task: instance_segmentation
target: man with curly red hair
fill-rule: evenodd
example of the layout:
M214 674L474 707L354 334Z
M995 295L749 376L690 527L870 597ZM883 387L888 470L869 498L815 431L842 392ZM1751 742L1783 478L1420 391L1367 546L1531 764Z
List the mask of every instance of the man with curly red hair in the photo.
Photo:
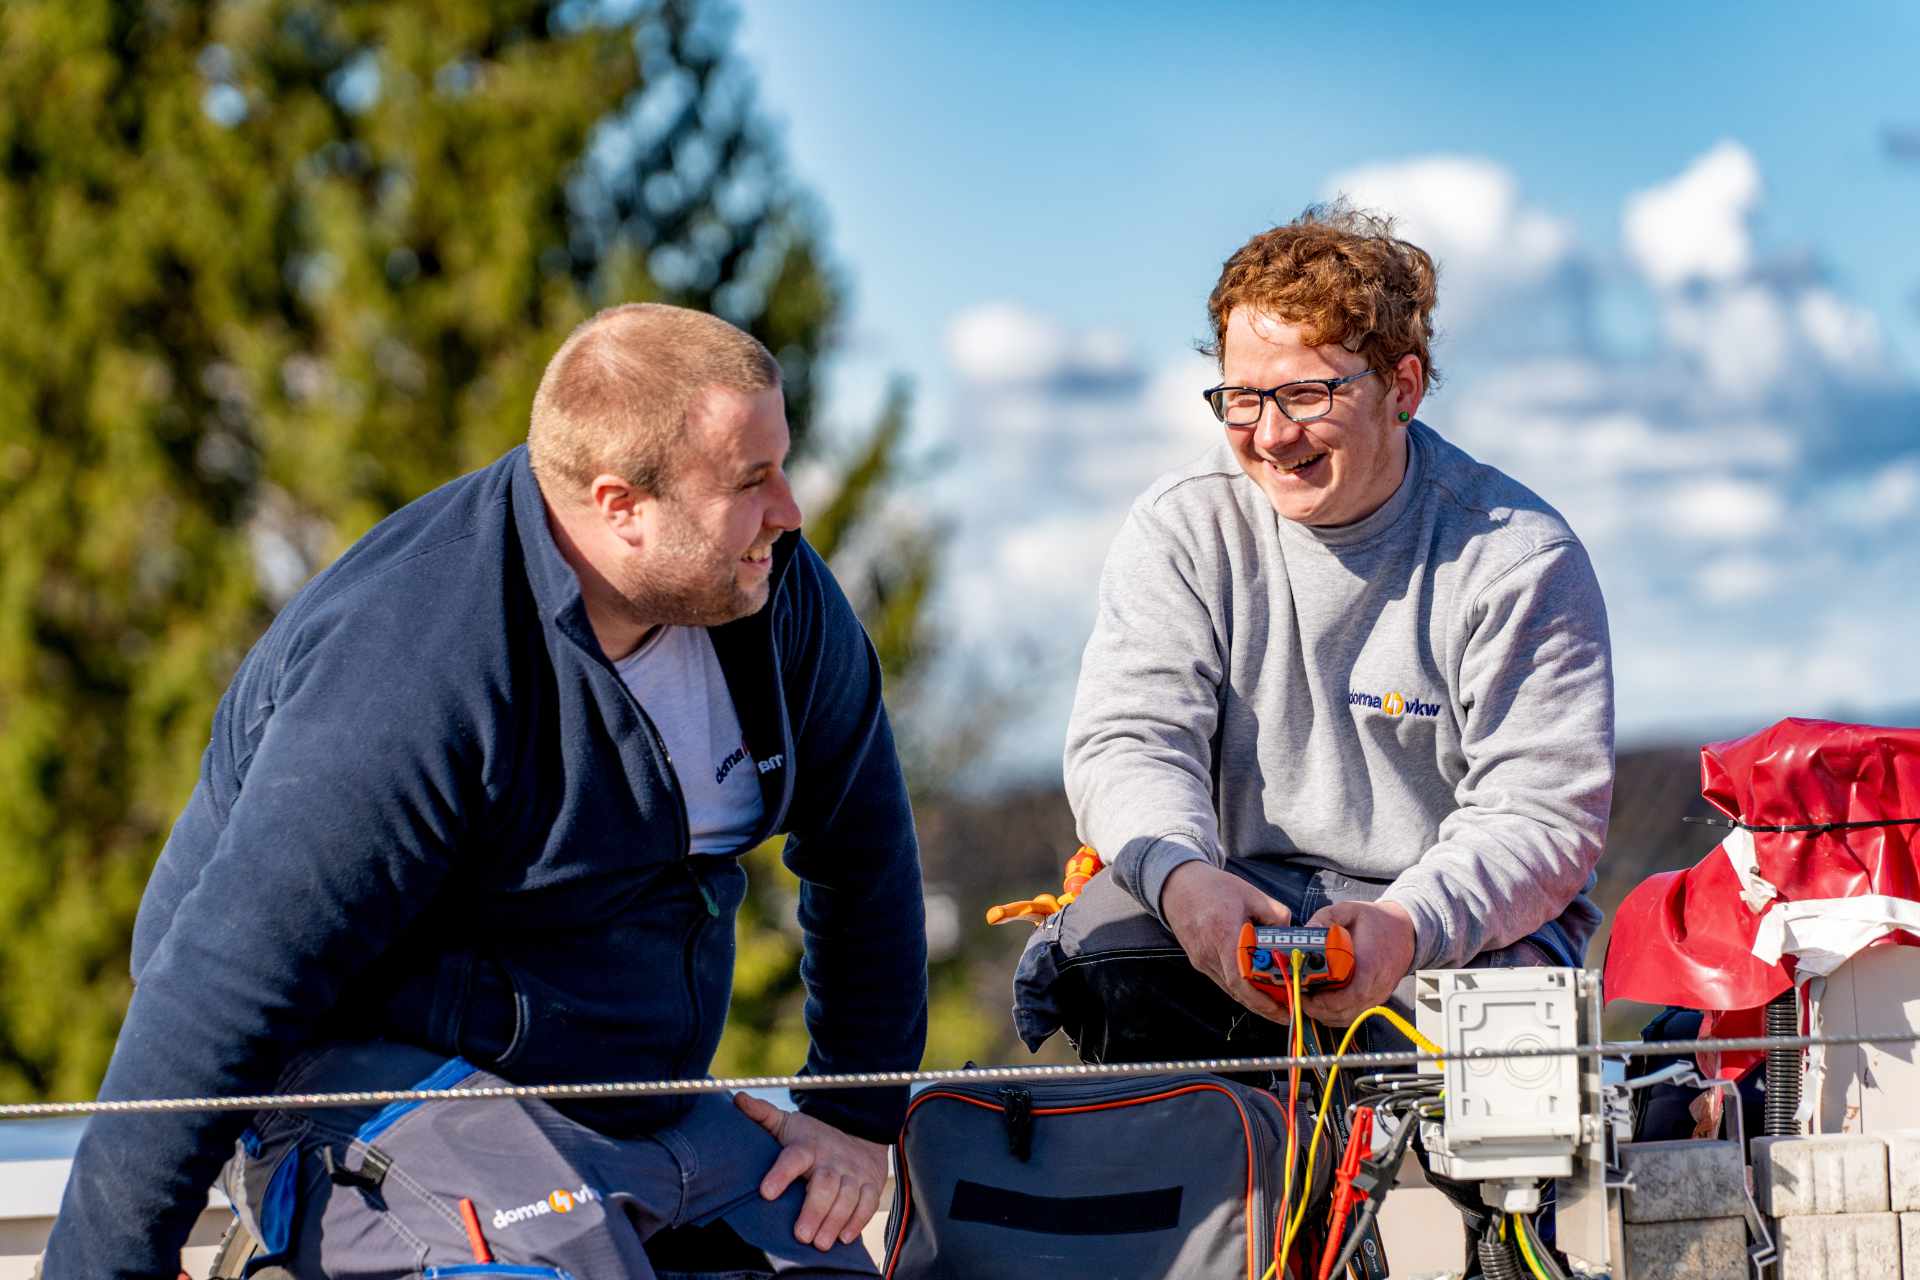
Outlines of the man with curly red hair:
M1219 383L1204 393L1225 435L1197 461L1159 479L1137 500L1108 557L1069 729L1064 776L1081 835L1113 868L1034 938L1016 979L1016 1023L1031 1046L1062 1025L1086 1058L1107 1061L1285 1051L1277 1016L1277 1004L1239 975L1234 953L1242 922L1341 924L1353 934L1356 972L1347 987L1307 998L1306 1013L1336 1025L1387 999L1415 968L1580 962L1600 914L1585 895L1604 840L1613 776L1613 691L1605 608L1587 553L1562 517L1522 484L1473 459L1414 416L1438 379L1431 358L1436 265L1383 218L1336 203L1254 237L1227 261L1208 302Z

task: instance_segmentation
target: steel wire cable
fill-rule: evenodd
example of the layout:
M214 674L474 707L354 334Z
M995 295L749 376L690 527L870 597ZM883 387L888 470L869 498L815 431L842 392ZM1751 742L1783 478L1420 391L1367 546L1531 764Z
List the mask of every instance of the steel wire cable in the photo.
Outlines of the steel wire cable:
M779 1089L813 1091L940 1084L1103 1079L1194 1073L1232 1073L1340 1067L1344 1070L1442 1063L1449 1055L1415 1051L1381 1051L1111 1064L1017 1065L934 1071L906 1071L670 1080L484 1086L442 1089L412 1089L0 1104L0 1120L39 1119L88 1115L317 1109L376 1106L394 1103L486 1100L563 1100L669 1096ZM1473 1051L1451 1055L1455 1059L1500 1061L1573 1056L1601 1059L1874 1044L1920 1044L1920 1032L1904 1028L1898 1032L1720 1038L1650 1042L1634 1041Z

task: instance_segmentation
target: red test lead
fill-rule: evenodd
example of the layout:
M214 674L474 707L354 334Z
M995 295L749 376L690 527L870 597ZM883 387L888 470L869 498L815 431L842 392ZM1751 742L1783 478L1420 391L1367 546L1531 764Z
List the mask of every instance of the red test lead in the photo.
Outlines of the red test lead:
M1372 1140L1373 1107L1361 1106L1355 1109L1350 1136L1337 1171L1327 1238L1317 1273L1318 1280L1328 1280L1334 1263L1340 1252L1341 1241L1351 1208L1356 1198L1353 1185L1362 1161L1371 1152Z

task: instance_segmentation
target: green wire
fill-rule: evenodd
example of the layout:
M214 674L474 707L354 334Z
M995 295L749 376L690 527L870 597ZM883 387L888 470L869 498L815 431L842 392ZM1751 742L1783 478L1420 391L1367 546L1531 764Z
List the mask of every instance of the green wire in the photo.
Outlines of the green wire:
M1513 1226L1512 1235L1518 1243L1520 1251L1535 1280L1550 1280L1535 1256L1529 1238L1529 1231L1526 1224L1519 1214L1510 1214Z

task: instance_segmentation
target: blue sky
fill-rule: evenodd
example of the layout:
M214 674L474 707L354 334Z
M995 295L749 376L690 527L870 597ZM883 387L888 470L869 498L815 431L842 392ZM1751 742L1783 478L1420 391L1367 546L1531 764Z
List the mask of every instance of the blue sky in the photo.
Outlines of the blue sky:
M1723 137L1754 152L1768 180L1767 239L1817 253L1852 295L1900 324L1905 357L1920 358L1920 320L1909 300L1920 279L1920 170L1892 162L1880 143L1884 124L1920 125L1920 6L1892 3L1829 6L1624 4L1583 7L1574 19L1561 6L1259 5L1164 6L981 3L940 7L752 0L742 6L738 45L759 74L767 112L783 125L795 171L822 197L867 321L907 354L934 349L940 315L974 301L1037 295L1071 323L1124 322L1147 342L1192 338L1211 271L1252 229L1293 215L1335 170L1436 152L1490 156L1513 172L1531 198L1574 220L1588 243L1613 243L1621 197L1669 176Z
M1866 714L1915 703L1894 635L1920 625L1920 606L1890 603L1916 575L1920 512L1920 164L1892 156L1883 131L1920 127L1920 5L1881 3L1806 8L1623 4L1558 13L1544 6L1214 6L801 4L746 0L736 35L798 178L819 197L854 300L829 416L857 420L890 372L916 381L926 474L895 515L939 524L953 563L943 604L968 678L1020 689L1031 709L1001 746L1005 760L1051 767L1102 549L1134 492L1213 440L1196 395L1207 373L1189 354L1218 263L1251 234L1340 189L1394 212L1443 265L1438 361L1451 377L1421 416L1562 507L1594 551L1613 614L1625 739L1748 728L1788 713Z

